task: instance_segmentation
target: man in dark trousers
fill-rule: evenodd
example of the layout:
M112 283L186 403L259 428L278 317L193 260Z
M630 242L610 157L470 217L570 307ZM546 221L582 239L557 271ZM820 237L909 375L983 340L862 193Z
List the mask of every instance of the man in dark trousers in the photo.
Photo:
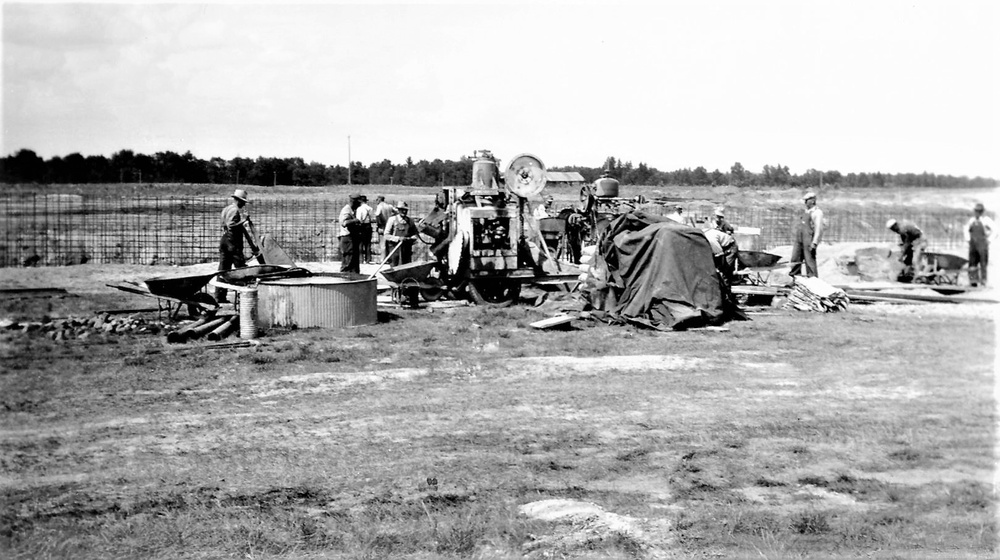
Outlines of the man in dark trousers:
M899 260L905 267L898 277L900 281L910 281L923 270L922 255L927 247L928 243L919 227L909 221L898 222L894 219L889 219L886 224L887 228L899 235L900 239L901 253Z
M418 232L416 225L408 215L408 205L401 200L396 206L397 214L390 217L386 224L385 235L387 255L393 253L388 263L393 267L412 262L412 248Z
M221 211L221 222L222 233L219 246L220 260L218 269L220 272L236 268L242 268L246 266L246 260L243 253L243 239L246 238L253 253L259 252L255 240L248 229L249 213L245 208L249 202L247 192L242 189L236 189L231 197L233 201ZM227 302L227 290L223 288L216 288L216 300L220 303Z
M963 233L969 249L969 279L972 286L986 286L989 251L989 246L996 232L993 220L989 217L984 215L984 207L983 203L977 203L974 208L974 215L965 225Z
M343 207L338 217L339 229L338 235L341 257L341 272L347 272L360 273L360 260L359 250L361 222L356 218L356 211L362 202L360 194L355 193L350 195L348 204Z
M803 196L803 201L806 207L796 223L793 233L793 249L791 258L792 266L789 273L791 277L802 275L802 268L805 264L805 277L818 277L818 269L816 257L818 245L821 241L823 230L823 212L816 205L816 195L810 192Z

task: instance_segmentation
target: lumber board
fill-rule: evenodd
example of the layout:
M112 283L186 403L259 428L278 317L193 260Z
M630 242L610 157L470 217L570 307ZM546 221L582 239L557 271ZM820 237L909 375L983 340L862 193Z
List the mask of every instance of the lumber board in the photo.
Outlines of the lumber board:
M537 321L529 324L529 326L538 329L547 329L552 328L570 323L575 317L571 315L561 315L559 316L553 317Z
M919 294L900 294L877 291L847 290L848 296L853 298L857 295L861 295L876 296L886 298L910 301L918 301L934 303L999 303L995 300L978 298L969 298L963 297L959 298L941 295L935 296Z

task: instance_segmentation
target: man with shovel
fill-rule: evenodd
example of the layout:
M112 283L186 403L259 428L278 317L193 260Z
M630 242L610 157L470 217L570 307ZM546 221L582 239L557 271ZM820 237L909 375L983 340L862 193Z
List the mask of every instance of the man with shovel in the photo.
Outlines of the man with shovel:
M415 223L408 215L408 204L401 200L396 206L397 213L389 218L385 227L386 253L389 257L389 264L394 267L412 262L412 246L417 237L418 229Z
M245 206L249 203L247 191L241 189L236 189L231 197L234 200L221 211L221 222L222 234L219 247L220 253L219 271L221 272L235 268L242 268L246 266L246 260L243 253L243 239L246 238L253 253L258 254L259 250L251 228L249 213ZM227 303L227 290L223 288L216 288L216 300L220 303Z

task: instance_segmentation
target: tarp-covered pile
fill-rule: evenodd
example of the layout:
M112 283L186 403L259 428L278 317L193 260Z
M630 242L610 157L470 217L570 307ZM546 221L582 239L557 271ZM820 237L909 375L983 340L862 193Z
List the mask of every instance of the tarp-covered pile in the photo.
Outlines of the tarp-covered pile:
M632 211L616 218L601 236L589 272L589 277L583 288L596 317L637 324L659 329L681 329L720 324L728 320L747 318L738 308L727 286L722 283L716 271L709 242L699 230L662 217Z

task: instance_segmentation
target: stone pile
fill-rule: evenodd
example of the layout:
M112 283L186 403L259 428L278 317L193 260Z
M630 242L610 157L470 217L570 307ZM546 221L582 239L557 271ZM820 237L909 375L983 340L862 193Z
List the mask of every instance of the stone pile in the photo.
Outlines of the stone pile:
M0 319L0 329L8 331L39 334L56 341L77 339L84 340L98 334L114 335L133 334L158 334L166 328L165 322L157 320L148 320L139 314L125 315L116 315L104 313L87 318L74 316L40 321L16 321L8 319Z

